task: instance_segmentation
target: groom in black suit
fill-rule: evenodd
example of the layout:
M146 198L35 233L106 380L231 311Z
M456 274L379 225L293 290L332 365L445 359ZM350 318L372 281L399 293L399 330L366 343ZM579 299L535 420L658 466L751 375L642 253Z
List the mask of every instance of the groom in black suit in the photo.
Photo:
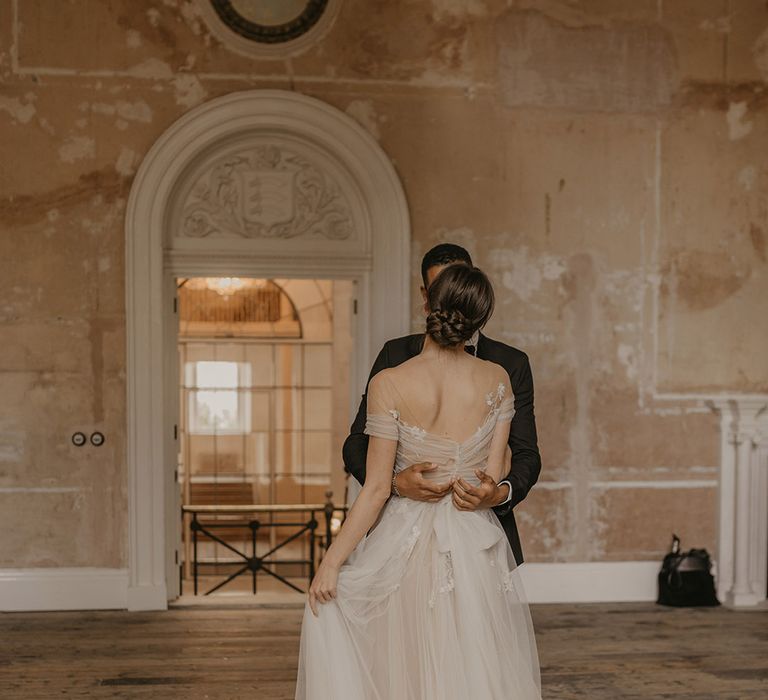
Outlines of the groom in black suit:
M508 445L511 450L511 469L504 479L497 483L483 472L477 472L481 482L476 488L463 479L443 487L424 478L422 473L434 468L428 463L414 464L398 473L394 484L400 496L425 501L438 501L453 489L453 501L457 508L467 510L492 507L507 534L517 565L524 561L518 532L513 512L514 506L521 502L538 479L541 469L534 412L534 394L532 373L527 355L520 350L478 333L464 348L480 358L494 362L504 367L509 376L514 398L515 413L512 420ZM368 437L364 432L367 413L367 388L343 448L344 469L363 484L365 480ZM421 289L426 309L426 289L445 266L456 263L472 264L470 255L464 248L451 244L441 244L431 249L423 258L421 271L424 285ZM424 332L387 341L377 357L368 380L383 369L396 366L420 353L424 342Z

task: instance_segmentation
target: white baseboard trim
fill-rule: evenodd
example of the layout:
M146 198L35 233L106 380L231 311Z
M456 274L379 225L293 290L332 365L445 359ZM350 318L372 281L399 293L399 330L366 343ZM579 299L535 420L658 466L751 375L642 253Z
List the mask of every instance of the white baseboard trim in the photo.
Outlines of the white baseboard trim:
M579 562L523 563L519 569L528 603L630 602L655 601L657 596L657 577L661 562L651 561L620 561L616 562Z
M0 612L19 611L90 610L105 609L152 610L168 609L165 586L129 587L127 569L82 568L14 569L0 570ZM625 561L621 562L584 562L522 563L520 571L527 600L531 603L626 602L655 601L657 593L656 580L660 563L653 561Z
M79 567L75 568L50 568L0 569L0 612L22 611L41 611L125 609L127 605L128 573L127 569Z
M131 611L146 611L165 610L168 608L167 591L165 585L147 585L145 586L133 586L128 588L127 593L127 609Z

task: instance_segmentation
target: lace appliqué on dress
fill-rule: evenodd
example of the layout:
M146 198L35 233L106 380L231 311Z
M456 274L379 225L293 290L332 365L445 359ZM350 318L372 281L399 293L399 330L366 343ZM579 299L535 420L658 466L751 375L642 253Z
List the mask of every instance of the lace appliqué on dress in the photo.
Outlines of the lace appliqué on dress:
M506 388L503 382L500 382L497 387L495 394L492 390L486 394L486 404L494 408L498 407L505 394Z
M500 381L495 391L490 391L485 396L485 402L490 408L486 420L476 429L476 434L480 433L494 414L497 414L499 419L511 418L514 413L514 410L511 405L512 401L504 401L506 390L506 385Z
M498 591L502 593L509 592L516 592L516 588L514 584L514 578L516 573L516 569L509 569L505 566L502 565L502 560L498 558L497 553L492 553L489 557L489 564L497 570L499 579L496 586Z
M514 400L514 395L506 397L506 392L507 388L504 383L500 382L494 396L494 392L489 392L485 401L491 405L491 413L496 415L497 422L511 421L515 415Z
M403 542L400 549L400 555L403 557L408 558L410 555L421 532L419 525L414 525L411 530L407 538Z
M517 591L513 581L515 570L509 570L502 574L501 581L498 585L498 589L503 592Z
M396 514L405 512L408 508L408 503L406 497L399 497L392 494L390 508L392 512Z
M399 411L395 409L390 409L389 412L402 428L408 430L417 440L424 440L427 433L424 429L417 426L408 424L401 420Z
M407 537L403 541L399 550L399 554L404 563L411 555L422 529L418 525L414 525L411 529ZM399 590L401 583L398 581L392 586L391 591L392 592Z
M429 607L433 608L436 603L437 595L447 593L454 590L455 584L451 551L439 554L439 569L429 600Z
M514 580L516 569L510 569L502 565L502 561L498 556L498 552L490 551L488 558L489 565L497 570L499 579L496 586L498 591L503 593L517 590L514 584Z

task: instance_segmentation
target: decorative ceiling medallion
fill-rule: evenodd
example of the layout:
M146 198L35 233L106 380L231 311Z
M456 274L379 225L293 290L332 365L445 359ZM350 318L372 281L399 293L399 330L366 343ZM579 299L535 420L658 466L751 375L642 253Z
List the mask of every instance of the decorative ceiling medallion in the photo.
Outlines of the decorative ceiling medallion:
M226 48L257 58L273 58L278 59L297 54L318 42L330 27L337 14L341 0L195 0L198 10L213 33Z
M241 0L211 0L212 5L220 18L227 26L245 38L264 43L280 43L295 39L304 34L317 23L327 5L327 0L288 0L268 2L257 2Z

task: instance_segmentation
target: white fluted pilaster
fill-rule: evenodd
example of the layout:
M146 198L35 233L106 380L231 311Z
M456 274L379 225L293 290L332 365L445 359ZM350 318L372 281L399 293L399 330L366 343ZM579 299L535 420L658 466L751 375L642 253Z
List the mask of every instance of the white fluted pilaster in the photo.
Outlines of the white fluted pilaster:
M765 604L768 581L768 555L766 548L768 537L768 395L745 395L713 399L712 404L721 414L721 458L718 555L718 593L724 604L737 607Z

